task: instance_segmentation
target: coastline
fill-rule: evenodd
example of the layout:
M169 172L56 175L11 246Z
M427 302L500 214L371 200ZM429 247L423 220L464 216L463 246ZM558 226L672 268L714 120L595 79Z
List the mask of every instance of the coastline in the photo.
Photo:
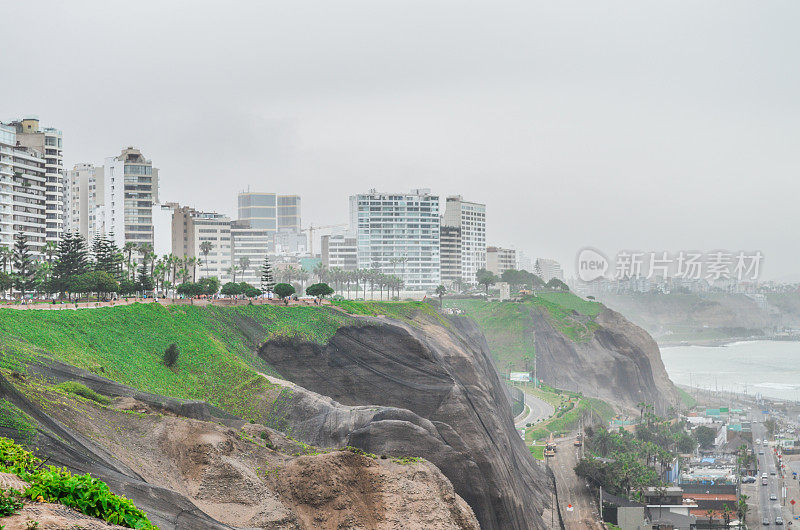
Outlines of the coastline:
M800 337L790 336L782 337L749 336L751 337L734 337L721 339L691 340L672 341L655 339L659 349L665 347L688 346L721 347L740 342L757 342L761 341L782 342L800 342Z

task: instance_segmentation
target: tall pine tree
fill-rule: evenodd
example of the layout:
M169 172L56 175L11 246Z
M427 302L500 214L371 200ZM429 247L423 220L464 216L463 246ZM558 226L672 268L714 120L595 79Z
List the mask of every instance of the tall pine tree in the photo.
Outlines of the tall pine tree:
M264 292L268 292L272 291L275 285L271 264L268 257L266 255L261 269L261 287Z
M35 284L36 267L27 242L27 238L21 233L16 233L15 238L13 257L14 274L13 281L14 287L22 293L23 299L25 294L34 290Z
M85 239L78 234L66 233L58 246L57 260L54 266L52 275L53 289L62 293L67 292L70 278L86 273L89 269L89 261L87 248Z

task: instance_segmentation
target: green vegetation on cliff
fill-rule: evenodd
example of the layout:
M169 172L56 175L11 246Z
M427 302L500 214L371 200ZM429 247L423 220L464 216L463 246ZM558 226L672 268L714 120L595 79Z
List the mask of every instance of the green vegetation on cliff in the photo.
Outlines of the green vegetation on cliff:
M554 327L571 340L577 342L584 342L590 339L597 326L593 320L600 312L603 306L596 302L585 300L569 292L546 292L526 297L520 302L490 302L475 299L453 300L445 300L445 307L460 309L475 320L483 331L496 362L501 370L520 370L529 371L532 367L535 354L535 346L533 332L533 320L537 312L543 314Z
M3 357L0 367L19 370L19 359L45 355L141 390L180 398L204 400L245 418L266 421L269 411L264 405L264 399L278 398L280 390L257 373L273 371L255 352L258 344L272 337L292 336L319 343L326 343L339 327L357 322L342 312L322 307L245 306L227 307L162 306L158 304L136 304L131 306L83 310L39 311L0 310L0 341ZM179 346L182 355L173 369L160 362L164 350L172 342Z

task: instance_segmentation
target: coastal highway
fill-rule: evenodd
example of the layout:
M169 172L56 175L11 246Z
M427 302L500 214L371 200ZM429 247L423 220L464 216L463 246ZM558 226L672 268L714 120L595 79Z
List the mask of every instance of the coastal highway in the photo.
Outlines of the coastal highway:
M781 489L782 481L777 466L775 457L771 446L758 445L754 448L757 455L758 465L758 473L757 482L760 518L767 517L770 527L781 528L775 522L777 516L782 515L781 502ZM754 439L765 440L767 435L766 429L763 424L763 415L756 411L753 415L752 434ZM768 486L763 486L761 480L761 473L767 473ZM756 521L749 521L752 527L761 526L761 520ZM775 495L778 500L770 500L770 495ZM763 455L757 454L762 451Z
M528 393L523 391L526 406L528 410L528 414L522 416L519 420L515 421L515 425L517 429L524 429L527 423L533 424L538 420L548 418L554 414L554 407L546 402Z

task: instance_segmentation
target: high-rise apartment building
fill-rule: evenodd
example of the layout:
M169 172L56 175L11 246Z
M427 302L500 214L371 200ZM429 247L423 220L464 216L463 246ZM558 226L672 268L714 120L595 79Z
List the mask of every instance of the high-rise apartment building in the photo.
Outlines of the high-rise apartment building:
M510 249L492 246L486 248L486 269L496 275L502 275L503 272L515 269L516 265L516 252L514 249Z
M232 262L231 219L226 215L213 212L202 212L189 207L176 207L172 208L172 253L179 257L200 258L201 264L197 269L197 278L215 276L223 283L232 280L229 270ZM247 281L241 279L237 276L237 281Z
M323 265L328 269L337 268L349 271L355 271L358 267L357 238L351 234L332 234L321 236L321 256Z
M535 261L534 273L540 277L544 282L548 282L554 278L564 281L564 276L562 267L557 261L550 259L540 258Z
M63 165L62 140L62 132L54 128L40 128L38 117L30 117L11 123L15 126L17 145L43 154L46 181L45 192L46 218L46 241L59 242L64 232L65 210L65 177Z
M525 252L521 251L517 251L516 256L517 261L516 266L516 270L522 270L533 273L534 271L534 265L532 259Z
M267 228L255 228L250 226L250 220L235 220L230 225L231 255L231 264L239 269L236 276L236 282L246 282L256 287L260 284L260 273L265 257L274 252L275 231Z
M102 209L104 218L104 230L106 234L113 234L117 245L121 248L129 241L139 245L143 243L154 244L154 230L152 214L152 207L158 203L158 169L135 148L127 146L118 156L106 158L101 174L96 177L104 179L104 200Z
M461 196L449 196L446 200L446 206L441 225L460 228L461 272L463 282L468 285L477 284L476 275L478 270L486 267L486 204L464 201Z
M43 152L31 147L24 147L19 144L16 124L0 124L0 245L12 249L14 244L14 236L18 233L24 234L30 249L35 258L42 258L47 238L47 160Z
M65 226L65 232L70 232L80 234L91 244L95 237L102 232L102 211L97 210L102 206L104 199L104 182L102 178L98 178L97 168L92 164L86 163L79 163L67 172L65 194L66 199ZM102 168L99 173L102 175Z
M461 266L461 227L441 225L440 230L440 248L441 280L443 285L448 289L452 289L454 285L459 285L464 284Z
M375 269L382 273L394 275L402 279L406 290L430 290L440 284L440 231L439 198L425 188L405 193L380 193L374 190L350 197L351 217L357 223L352 228L357 235L358 268Z

